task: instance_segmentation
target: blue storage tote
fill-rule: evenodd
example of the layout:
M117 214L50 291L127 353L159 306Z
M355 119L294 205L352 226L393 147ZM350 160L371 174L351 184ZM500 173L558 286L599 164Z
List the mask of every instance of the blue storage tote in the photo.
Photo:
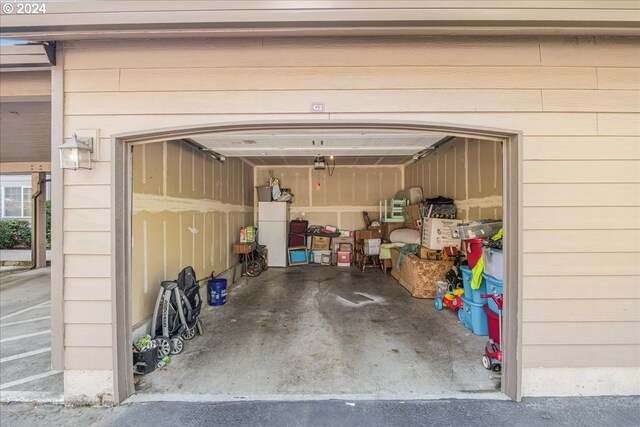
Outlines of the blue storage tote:
M491 276L487 275L483 273L484 280L487 284L487 294L491 294L498 295L503 294L503 282ZM487 301L489 308L495 313L499 313L498 307L496 303L490 298L488 298Z
M471 270L468 266L464 265L460 267L463 279L464 293L465 298L467 298L478 304L483 304L485 303L484 299L479 296L482 294L486 294L486 283L483 276L483 278L479 289L475 290L471 289L471 284L472 274Z
M483 309L484 303L477 303L462 297L463 306L460 310L464 311L462 318L459 313L459 319L470 319L471 328L468 327L464 320L463 323L477 335L482 336L488 336L488 324L487 315Z
M470 330L472 330L471 320L470 311L468 314L463 308L459 308L461 309L458 309L458 316L459 320L463 325L465 327Z

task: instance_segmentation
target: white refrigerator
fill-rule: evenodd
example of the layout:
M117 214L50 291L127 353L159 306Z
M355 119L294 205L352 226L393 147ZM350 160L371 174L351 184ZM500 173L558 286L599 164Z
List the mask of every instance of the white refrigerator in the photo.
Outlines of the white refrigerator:
M288 226L289 220L289 207L287 202L259 202L258 209L258 242L262 245L266 245L268 249L268 263L269 267L287 267L287 261Z

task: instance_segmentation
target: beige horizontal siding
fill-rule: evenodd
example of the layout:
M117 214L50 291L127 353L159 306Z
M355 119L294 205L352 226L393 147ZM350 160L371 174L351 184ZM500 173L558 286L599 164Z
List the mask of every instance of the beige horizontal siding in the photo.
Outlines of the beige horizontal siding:
M103 43L87 42L76 42L71 44L65 58L65 69L154 68L175 68L177 63L183 68L206 67L273 67L382 66L413 66L428 65L457 66L480 65L500 66L519 65L540 65L539 44L537 38L513 37L500 39L487 37L458 38L394 37L390 38L361 38L346 42L338 38L279 38L247 39L169 40L161 42L129 42L118 45L118 54L114 55ZM627 66L615 63L610 66Z
M70 70L65 73L65 92L103 91L116 91L120 89L120 77L121 71L118 69L88 69L84 70Z
M111 214L110 209L104 208L102 209L65 209L64 216L64 230L72 232L85 231L111 231Z
M609 275L613 277L620 275L640 275L640 253L607 253L594 252L590 253L524 253L523 258L523 272L525 276L548 275ZM526 232L524 238L526 241Z
M633 183L599 184L550 184L523 184L523 202L525 207L534 206L558 207L575 206L640 206L640 184Z
M577 230L584 230L605 229L625 229L640 230L640 207L633 206L617 207L603 206L601 207L527 207L523 209L523 229L528 230L560 230L564 229Z
M598 113L597 118L598 130L597 135L603 135L640 136L640 114L634 113Z
M64 201L66 209L80 209L85 208L89 209L104 208L110 208L111 204L111 187L107 185L96 186L98 185L85 185L81 186L77 185L72 185L64 187Z
M112 324L91 324L86 323L82 324L67 324L65 327L65 333L64 337L65 341L65 346L88 347L111 347L112 343Z
M523 160L640 160L640 136L632 137L612 136L590 137L582 136L578 137L556 136L545 137L527 136L523 147Z
M291 38L84 42L69 43L65 49L67 76L65 136L77 129L101 129L100 160L109 161L110 135L159 127L243 121L319 119L411 120L504 128L522 131L524 164L523 253L523 364L527 367L638 366L639 345L621 331L631 331L640 319L640 247L640 187L638 167L640 148L639 39L611 37L526 37L492 38L400 37L396 38ZM65 224L69 230L93 232L108 231L109 170L100 164L87 175L70 175L65 190ZM204 172L204 185L193 191L242 201L250 206L247 194L230 194L228 187L208 187L209 182L244 179L247 171L214 167ZM71 255L65 274L77 277L110 275L108 256ZM242 219L223 215L212 220L217 232L214 242L232 238ZM81 300L89 296L79 282L69 282L70 298ZM226 240L222 250L213 253L215 265L226 263L230 241ZM327 113L310 115L310 102L325 102ZM101 287L95 299L108 298L103 282L87 282L87 286ZM109 361L90 345L87 352L96 352L96 367ZM70 250L81 252L84 244L70 236ZM196 177L203 170L195 164ZM82 347L70 347L75 355ZM87 244L85 254L94 250Z
M594 321L590 322L570 322L558 323L554 328L553 334L549 333L548 327L545 323L533 322L527 322L523 324L523 345L582 345L591 344L595 345L599 344L603 345L616 344L623 342L634 345L640 345L640 322L613 322Z
M599 89L633 89L637 90L640 86L640 68L606 68L602 67L597 69L597 80Z
M91 247L90 253L96 255L109 255L111 252L111 233L102 231L102 232L85 231L73 232L69 231L65 233L64 244L64 253L68 255L83 255L87 254L87 246Z
M583 329L584 339L590 335L590 322L640 322L640 300L626 298L612 301L613 310L603 309L603 301L596 299L568 300L525 300L523 304L522 318L524 323L533 322L549 322L556 326L550 328L549 333L564 322L584 322ZM619 342L627 344L627 339Z
M111 324L112 320L111 301L65 301L64 308L65 324Z
M66 75L66 92L111 92L116 91L129 92L152 91L208 91L231 90L237 91L294 90L376 89L382 87L389 89L431 88L472 89L482 88L501 89L525 88L566 89L598 89L597 68L550 67L546 68L532 67L440 67L431 66L412 67L301 67L293 69L285 67L275 68L256 67L246 68L189 68L143 69L71 70ZM611 74L623 83L628 83L631 76Z
M210 113L226 114L309 113L311 99L321 99L328 100L326 108L332 112L384 112L392 110L427 112L432 111L489 111L493 112L518 111L542 111L541 92L536 90L493 90L489 97L486 91L469 89L453 90L415 90L355 91L316 90L304 92L295 91L251 92L242 91L206 92L138 92L133 95L124 92L80 93L71 93L66 96L65 109L70 115L149 114L199 114Z
M523 165L523 182L528 183L640 183L640 160L622 160L610 161L586 160L584 161L525 161Z
M611 252L615 253L626 252L640 252L640 230L591 230L587 232L583 230L526 230L523 239L523 252L528 253L578 253Z
M70 301L110 301L112 297L111 282L111 278L72 278L66 277L64 285L64 299Z
M66 186L102 185L110 185L111 169L111 163L103 161L98 162L93 160L91 170L82 170L72 171L70 170L64 171L64 181Z
M618 275L613 278L609 275L598 276L594 275L575 275L573 276L529 276L523 278L523 299L527 300L532 299L544 300L565 299L573 300L592 299L603 301L608 300L625 299L640 300L640 291L639 280L637 276L622 276Z
M111 259L110 255L65 255L64 260L64 275L66 278L71 277L94 278L105 277L111 277ZM87 253L92 254L92 247L86 244Z
M72 369L102 370L113 369L113 350L109 347L81 346L70 346L65 348L64 360L65 368Z
M636 90L542 90L543 106L544 111L566 111L575 112L579 111L590 112L598 112L602 111L611 112L640 112L640 91Z
M640 345L614 344L605 345L599 344L592 344L590 345L526 345L526 349L523 353L523 367L528 368L545 367L549 368L594 367L595 361L598 361L598 366L609 367L638 367L638 354L640 354ZM551 333L554 328L549 328Z

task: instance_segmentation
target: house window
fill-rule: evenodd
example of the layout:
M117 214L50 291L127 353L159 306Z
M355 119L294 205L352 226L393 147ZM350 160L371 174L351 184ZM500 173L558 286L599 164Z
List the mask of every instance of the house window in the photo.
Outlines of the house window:
M27 218L31 216L31 188L22 186L23 187L2 187L2 217L9 218Z

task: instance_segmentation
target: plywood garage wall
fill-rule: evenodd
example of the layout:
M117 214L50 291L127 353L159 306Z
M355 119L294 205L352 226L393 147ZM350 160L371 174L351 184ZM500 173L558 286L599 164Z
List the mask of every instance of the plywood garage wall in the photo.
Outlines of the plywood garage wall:
M265 185L270 175L279 179L282 187L290 188L295 196L294 201L291 205L291 218L299 217L308 220L310 225L332 225L344 230L357 230L365 227L362 211L368 211L372 220L379 217L379 201L393 197L395 193L403 188L403 175L402 166L362 166L336 167L332 177L325 171L314 171L313 166L295 167L274 167L257 167L255 172L257 185ZM315 187L320 181L320 191Z
M133 190L132 244L132 321L134 325L152 314L161 280L175 280L180 270L189 265L194 267L198 278L206 277L213 271L219 273L230 267L236 260L231 254L231 247L237 240L238 230L241 226L251 223L253 215L253 168L242 160L233 158L222 164L189 145L179 141L134 145L133 150L132 186Z
M314 119L412 120L514 129L523 133L522 245L523 251L522 357L524 394L593 393L596 386L603 394L620 393L621 387L615 381L637 375L640 349L640 219L640 39L623 37L421 37L190 39L84 41L61 44L65 76L64 137L80 129L99 129L102 144L93 171L64 173L65 368L69 370L108 370L112 367L110 220L110 145L113 134L176 126L242 121ZM325 102L326 113L310 113L310 102ZM105 331L100 335L83 333L88 329Z
M502 148L500 143L492 141L486 141L464 138L456 138L438 148L435 152L415 163L408 165L405 170L406 187L417 186L422 188L425 198L444 196L455 200L458 211L458 218L468 221L480 219L502 219Z

